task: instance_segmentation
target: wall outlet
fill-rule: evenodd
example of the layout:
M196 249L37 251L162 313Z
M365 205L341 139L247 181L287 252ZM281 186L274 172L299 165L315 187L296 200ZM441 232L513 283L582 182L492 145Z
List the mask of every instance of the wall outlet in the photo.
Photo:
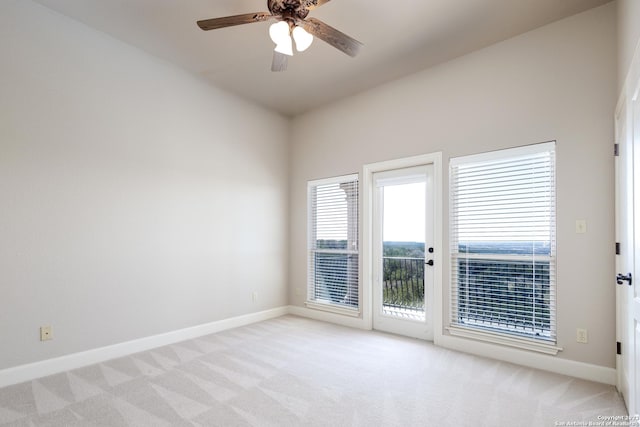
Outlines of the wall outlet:
M41 326L40 329L40 340L43 341L51 340L53 338L52 335L52 330L51 326Z
M587 224L586 220L576 220L575 225L575 232L578 234L585 234L587 231Z
M302 291L300 287L296 287L295 290L295 295L298 296L302 296Z
M253 303L257 302L258 298L258 292L254 291L253 290L251 297L252 297L252 301Z
M576 338L576 342L585 344L588 343L588 331L585 329L578 328L577 331Z

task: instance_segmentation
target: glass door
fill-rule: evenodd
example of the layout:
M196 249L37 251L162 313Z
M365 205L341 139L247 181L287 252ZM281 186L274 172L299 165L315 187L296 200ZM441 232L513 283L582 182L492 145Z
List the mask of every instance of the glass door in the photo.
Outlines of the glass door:
M374 283L373 306L373 325L374 329L425 339L434 339L431 323L433 287L433 164L416 167L397 169L374 173L373 252L373 277Z

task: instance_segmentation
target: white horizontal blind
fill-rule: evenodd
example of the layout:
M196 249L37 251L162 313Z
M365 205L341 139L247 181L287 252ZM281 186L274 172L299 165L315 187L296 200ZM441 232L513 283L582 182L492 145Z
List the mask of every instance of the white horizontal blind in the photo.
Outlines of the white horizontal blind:
M358 175L351 175L326 180L310 182L308 186L309 210L308 251L308 282L307 299L311 302L356 309L359 307L359 269L358 226Z
M555 187L555 142L453 159L450 167L451 225L451 265L450 324L454 326L522 337L552 343L556 341L556 308Z

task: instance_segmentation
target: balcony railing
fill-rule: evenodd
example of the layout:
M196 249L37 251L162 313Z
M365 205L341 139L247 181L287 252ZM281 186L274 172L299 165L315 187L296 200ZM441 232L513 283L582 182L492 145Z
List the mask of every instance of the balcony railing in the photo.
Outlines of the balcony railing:
M539 339L552 339L552 332L555 320L552 315L551 269L549 260L528 260L496 259L476 254L477 258L458 259L454 277L457 282L456 298L454 310L457 306L457 323L461 325L472 326L527 336L533 336Z
M424 258L387 257L383 257L383 310L385 314L389 314L414 318L424 317L425 304L424 289Z

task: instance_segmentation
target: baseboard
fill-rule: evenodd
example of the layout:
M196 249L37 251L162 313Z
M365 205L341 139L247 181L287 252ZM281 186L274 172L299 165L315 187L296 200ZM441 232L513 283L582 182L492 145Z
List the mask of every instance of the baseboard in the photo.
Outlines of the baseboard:
M372 329L362 318L352 318L297 306L285 306L269 310L231 318L193 327L113 345L6 369L0 371L0 388L7 386L66 371L71 370L163 346L278 317L288 314L365 330ZM449 336L442 336L437 338L437 345L454 350L560 374L616 386L617 374L615 369L515 349Z
M364 330L370 330L371 328L362 318L345 316L329 312L297 306L289 306L289 314L321 321Z
M238 327L286 315L290 312L289 307L285 306L260 312L239 316L192 327L104 347L19 366L0 370L0 387L3 387L28 381L38 378L94 364L163 346Z
M449 349L511 363L531 368L538 369L568 376L615 386L617 382L617 369L565 359L559 357L491 344L464 338L443 335L436 339L437 345Z

